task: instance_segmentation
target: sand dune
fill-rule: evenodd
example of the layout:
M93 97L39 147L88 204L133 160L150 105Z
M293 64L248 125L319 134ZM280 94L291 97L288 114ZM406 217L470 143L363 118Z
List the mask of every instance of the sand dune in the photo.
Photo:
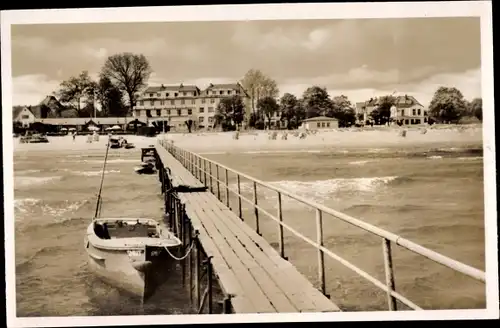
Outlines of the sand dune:
M466 144L482 145L483 133L481 125L471 125L469 126L436 126L425 128L378 128L358 129L354 128L323 131L308 135L302 139L294 135L293 131L287 131L287 140L280 139L284 131L277 131L277 140L269 140L269 131L241 132L237 141L233 137L235 132L196 132L189 134L174 133L160 134L156 138L128 135L124 137L138 148L147 146L156 143L157 138L170 140L179 146L197 152L221 152L244 151L281 150L310 150L337 147L343 148L362 147L373 147L377 148L398 146L409 147L422 145L443 144L455 145ZM107 137L102 135L99 142L87 143L86 136L77 136L75 142L69 137L49 137L50 142L46 144L20 144L18 138L14 138L14 151L21 151L71 149L77 150L94 149L103 149L106 143ZM406 130L406 137L401 136L401 130Z

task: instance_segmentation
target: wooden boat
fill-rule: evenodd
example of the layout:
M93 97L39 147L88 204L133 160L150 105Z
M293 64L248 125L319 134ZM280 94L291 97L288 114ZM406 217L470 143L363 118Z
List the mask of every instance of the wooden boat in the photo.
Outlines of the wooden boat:
M165 278L161 276L164 271L164 267L169 265L169 257L166 248L171 252L175 251L181 244L180 240L165 227L153 219L119 218L94 219L87 229L85 241L85 247L88 257L88 265L90 270L104 281L145 301L150 297Z
M121 148L122 146L121 141L117 138L110 137L109 139L110 147L111 148Z
M181 246L181 241L162 223L150 218L100 218L101 206L101 196L107 157L111 143L109 142L106 151L96 209L92 222L88 225L84 241L89 270L103 280L114 286L140 298L143 302L148 299L165 279L162 275L171 263L171 254Z
M141 174L154 174L156 171L154 162L142 162L141 165L134 168L135 172Z

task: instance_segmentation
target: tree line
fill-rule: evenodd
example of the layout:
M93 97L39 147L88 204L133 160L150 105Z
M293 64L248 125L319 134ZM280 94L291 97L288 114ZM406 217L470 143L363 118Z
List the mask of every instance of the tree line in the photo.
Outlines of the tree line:
M109 56L100 70L99 77L97 81L92 80L87 71L83 71L77 76L70 77L68 80L61 82L59 89L55 93L62 103L70 104L77 112L79 117L90 117L94 115L94 111L99 117L120 116L126 116L136 104L136 93L142 89L146 85L152 71L150 64L144 55L140 54L139 55L126 52ZM101 111L95 111L96 104L100 105Z
M245 118L245 104L242 97L238 95L222 99L216 110L215 121L225 130L235 129L245 121L250 128L263 129L271 126L272 118L277 117L283 126L289 129L296 129L304 119L320 116L332 117L338 119L340 127L352 126L360 119L348 97L342 95L331 97L325 87L311 86L304 91L301 98L287 92L279 98L279 89L276 81L257 69L250 69L243 77L240 82L249 96L251 113L249 117ZM102 67L97 81L93 81L86 70L60 83L60 88L55 93L61 102L72 105L77 111L79 117L91 117L95 113L100 116L126 116L136 104L136 94L145 87L152 71L150 64L144 55L125 52L109 56ZM482 121L482 98L476 98L469 102L456 87L438 87L429 105L429 116L432 120L444 123L458 123L462 117L475 117ZM376 124L385 124L391 120L390 111L397 98L392 95L377 98L377 106L370 114L370 120ZM100 104L101 111L95 111L95 104Z

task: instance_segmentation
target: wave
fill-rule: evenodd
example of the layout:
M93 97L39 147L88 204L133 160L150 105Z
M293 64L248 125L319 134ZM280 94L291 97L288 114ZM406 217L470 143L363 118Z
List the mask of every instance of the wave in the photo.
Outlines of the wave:
M22 213L25 213L29 211L29 208L34 206L40 203L42 201L39 199L29 198L25 198L23 199L15 199L14 202L14 209Z
M100 176L102 173L102 171L69 171L73 174L85 176ZM120 170L105 170L105 174L116 173L120 173Z
M357 160L359 161L355 161L349 162L349 165L355 165L359 166L364 165L370 162L374 162L374 160Z
M25 175L34 173L38 173L42 171L39 169L28 169L26 170L18 170L20 171L14 170L14 171L16 175Z
M320 150L257 150L255 151L245 151L241 153L246 154L266 154L285 153L321 153L324 151Z
M354 192L359 192L368 193L375 192L378 188L389 185L400 178L396 176L386 176L384 177L343 178L323 180L309 181L292 181L290 180L269 182L270 185L286 190L295 195L321 203L330 199L337 193ZM275 200L277 196L276 192L266 188L258 187L259 193L267 200ZM241 183L241 189L243 193L252 193L253 187L253 183ZM284 201L291 203L299 204L299 202L291 199L288 197L284 197ZM235 189L235 186L230 187Z
M229 153L227 152L202 152L198 153L198 155L224 155Z
M443 157L442 156L434 155L433 156L429 156L426 158L431 159L442 159Z
M108 159L107 161L108 165L110 163L136 163L140 162L140 160L134 159L123 159L120 158L116 159ZM103 160L83 160L80 162L93 163L103 163Z
M461 160L465 160L469 161L476 160L483 160L483 157L481 156L472 156L468 157L459 157L456 159Z
M54 256L57 252L62 251L66 249L64 246L47 246L39 249L32 255L19 263L16 263L16 272L19 273L29 268L29 267L38 256L45 255L49 255Z
M15 187L23 187L41 185L51 182L53 182L62 178L62 176L56 176L38 177L22 176L20 177L15 177L14 179L14 183Z

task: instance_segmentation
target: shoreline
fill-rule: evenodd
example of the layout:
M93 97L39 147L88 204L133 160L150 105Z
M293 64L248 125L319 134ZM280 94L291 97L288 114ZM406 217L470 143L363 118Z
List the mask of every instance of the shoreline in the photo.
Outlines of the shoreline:
M194 152L205 153L258 152L288 152L295 151L312 152L316 151L372 148L376 149L389 148L442 147L483 147L483 130L481 126L459 126L403 128L399 127L395 128L343 129L324 131L319 131L314 134L309 134L303 139L293 135L298 131L278 131L276 140L269 140L270 131L245 131L240 133L238 140L234 139L235 132L210 132L172 133L160 134L154 137L127 135L122 135L129 143L133 143L136 148L122 151L130 151L156 144L158 139L167 139L180 147ZM48 137L50 143L32 144L21 144L18 138L14 138L13 147L14 153L38 151L56 151L60 150L73 151L101 150L105 148L107 136L101 136L98 142L87 143L87 136L78 136L74 142L71 137ZM287 132L287 140L281 140L283 132ZM402 137L400 133L402 129L406 130L406 136Z

